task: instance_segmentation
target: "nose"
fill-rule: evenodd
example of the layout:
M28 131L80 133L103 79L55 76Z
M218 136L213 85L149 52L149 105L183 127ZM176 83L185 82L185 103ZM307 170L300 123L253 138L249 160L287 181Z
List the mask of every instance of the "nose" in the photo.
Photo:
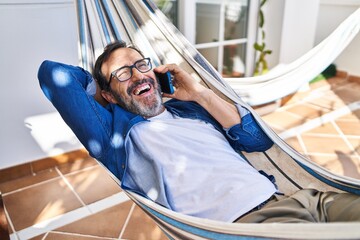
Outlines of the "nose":
M144 74L139 71L139 70L134 67L130 70L132 71L132 75L131 79L134 80L142 80L144 78Z

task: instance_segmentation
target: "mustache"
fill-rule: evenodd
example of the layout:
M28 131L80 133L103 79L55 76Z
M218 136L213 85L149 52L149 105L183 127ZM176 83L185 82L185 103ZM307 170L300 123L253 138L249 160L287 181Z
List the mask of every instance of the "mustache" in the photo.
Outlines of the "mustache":
M155 81L154 80L150 78L145 78L147 79L143 79L140 81L138 81L129 86L127 90L127 94L130 95L131 95L131 94L136 87L142 84L147 83L151 84L154 88L155 84Z

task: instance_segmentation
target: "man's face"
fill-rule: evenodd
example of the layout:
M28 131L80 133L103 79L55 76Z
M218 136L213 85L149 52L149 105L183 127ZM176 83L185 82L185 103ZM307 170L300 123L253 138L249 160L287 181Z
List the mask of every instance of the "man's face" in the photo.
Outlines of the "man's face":
M107 97L104 97L110 102L115 103L129 111L146 117L152 117L161 113L164 108L162 104L161 92L160 87L156 79L154 72L151 70L145 73L142 73L135 68L132 68L132 77L128 80L120 82L114 76L111 81L109 93L106 93ZM103 63L101 70L108 80L110 77L112 72L124 66L131 66L137 61L144 58L135 50L127 48L121 48L114 51L106 62Z

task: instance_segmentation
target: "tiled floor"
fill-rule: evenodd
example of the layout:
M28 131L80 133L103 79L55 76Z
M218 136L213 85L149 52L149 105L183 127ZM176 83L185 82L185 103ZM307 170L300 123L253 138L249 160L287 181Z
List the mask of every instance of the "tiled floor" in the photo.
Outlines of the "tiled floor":
M2 191L12 239L77 239L81 240L90 239L166 239L164 235L144 213L130 201L106 171L91 158L87 158L73 163L58 166L39 172L34 175L2 183L0 187Z
M343 76L334 77L326 81L321 81L311 85L309 90L295 94L290 100L270 114L263 116L263 120L269 124L281 137L295 149L320 165L338 174L360 179L360 82L358 77L349 77L342 73Z
M51 167L32 175L0 183L0 191L2 192L11 235L11 239L31 239L35 240L46 239L76 239L80 240L101 239L166 239L166 237L147 215L146 215L128 199L118 186L109 176L106 171L91 158L84 158L73 162ZM334 78L311 85L311 89L294 95L280 108L269 114L263 116L264 120L293 147L319 164L339 174L360 179L360 81L350 81L347 76Z

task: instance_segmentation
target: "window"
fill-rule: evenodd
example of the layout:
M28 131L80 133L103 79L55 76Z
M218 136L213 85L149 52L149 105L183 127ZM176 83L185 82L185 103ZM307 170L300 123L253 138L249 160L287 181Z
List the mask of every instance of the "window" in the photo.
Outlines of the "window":
M225 77L235 77L248 76L252 75L255 59L255 52L253 48L253 44L256 40L257 24L257 13L259 6L257 1L243 0L193 0L171 1L164 0L162 1L155 1L163 12L168 16L184 35L212 65ZM168 3L171 7L167 6Z
M176 0L154 0L155 3L160 10L166 15L168 19L170 19L175 26L178 27L178 1Z
M247 1L208 1L198 1L196 3L196 41L195 46L210 63L225 77L239 77L245 75L245 55L246 51L247 15L248 10Z

